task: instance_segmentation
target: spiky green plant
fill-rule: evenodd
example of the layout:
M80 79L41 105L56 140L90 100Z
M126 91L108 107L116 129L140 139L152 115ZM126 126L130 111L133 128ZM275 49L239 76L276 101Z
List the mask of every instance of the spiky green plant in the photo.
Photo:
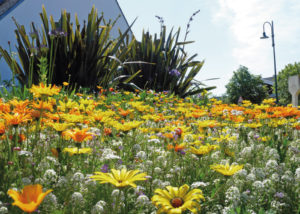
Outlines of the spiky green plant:
M59 22L55 22L51 15L49 18L44 7L40 16L43 24L40 32L32 22L31 27L31 33L27 34L24 26L18 24L16 20L14 19L17 28L15 32L17 40L17 50L20 63L10 56L7 51L0 47L0 51L7 63L15 74L21 84L30 87L31 83L38 84L40 79L38 66L40 58L45 57L49 63L47 79L49 83L60 85L65 81L68 81L72 87L87 87L94 90L98 84L103 87L107 87L110 81L116 77L119 64L109 56L115 56L123 61L125 56L119 49L123 39L129 31L130 27L116 39L111 38L111 31L117 20L107 22L103 19L103 15L99 17L96 9L93 7L88 16L88 20L81 27L77 15L75 15L75 27L70 18L70 14L63 10Z
M177 95L184 97L202 92L204 90L210 90L216 87L200 87L201 83L194 81L195 76L199 73L205 61L195 61L196 54L189 57L182 47L187 44L193 43L189 41L179 42L180 28L174 34L172 29L167 35L166 31L166 27L162 25L162 30L159 35L155 34L153 36L148 32L143 32L141 42L134 39L126 45L131 48L128 52L130 61L145 61L153 64L131 64L127 70L126 70L129 75L138 70L141 70L140 75L132 81L139 87L145 89L152 89L158 91L168 91Z

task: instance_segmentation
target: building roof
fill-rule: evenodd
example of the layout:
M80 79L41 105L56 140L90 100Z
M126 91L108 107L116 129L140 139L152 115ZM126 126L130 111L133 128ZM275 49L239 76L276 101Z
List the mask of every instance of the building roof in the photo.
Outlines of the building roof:
M10 10L14 9L18 4L19 3L20 3L24 0L0 0L0 20L6 15L10 12Z
M264 83L264 84L273 86L274 84L274 77L273 76L271 77L262 78L262 79Z

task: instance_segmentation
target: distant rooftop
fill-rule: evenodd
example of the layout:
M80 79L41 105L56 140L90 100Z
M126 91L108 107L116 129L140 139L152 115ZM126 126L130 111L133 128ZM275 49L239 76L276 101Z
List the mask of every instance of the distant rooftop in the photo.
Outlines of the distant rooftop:
M0 21L1 19L5 14L7 12L15 6L20 0L0 0Z
M265 84L273 86L274 82L274 77L273 76L271 77L262 78L262 79L264 83Z

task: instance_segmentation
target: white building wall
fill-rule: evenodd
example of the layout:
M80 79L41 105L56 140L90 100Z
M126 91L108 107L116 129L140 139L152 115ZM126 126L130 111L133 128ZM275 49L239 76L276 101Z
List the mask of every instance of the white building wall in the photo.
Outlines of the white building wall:
M75 12L77 14L82 26L83 26L83 20L88 20L88 14L91 10L93 5L97 8L99 17L103 11L106 20L110 19L114 20L120 15L122 15L118 20L112 32L112 36L117 36L119 27L121 31L125 31L128 27L128 24L120 9L118 5L117 0L24 0L16 7L12 10L5 16L0 19L0 44L4 49L8 50L8 41L10 41L13 48L16 44L16 42L14 30L16 29L15 25L11 17L15 17L15 18L20 25L24 25L26 32L30 32L30 23L34 22L37 27L41 27L42 22L39 15L42 11L42 6L44 3L48 16L52 15L55 21L59 20L62 10L66 9L66 11L70 13L72 21L75 23L74 20ZM0 60L0 72L2 80L6 80L11 78L11 72L4 59L2 57Z

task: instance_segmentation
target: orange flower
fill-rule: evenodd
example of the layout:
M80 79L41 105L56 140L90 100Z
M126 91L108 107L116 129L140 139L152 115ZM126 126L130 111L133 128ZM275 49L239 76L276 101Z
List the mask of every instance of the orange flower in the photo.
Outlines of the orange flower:
M22 101L21 99L21 101L14 99L8 102L14 107L14 108L13 112L15 113L19 112L17 113L26 113L28 104L29 104L29 100Z
M18 137L18 143L20 143L24 141L25 141L26 137L24 134L19 134ZM13 140L13 135L10 135L9 138L11 140Z
M5 128L6 128L4 123L2 122L0 122L0 135L4 134L5 132Z
M51 148L51 151L52 155L56 157L57 159L58 157L60 152L60 148Z
M172 133L166 133L164 134L163 135L163 136L169 139L173 139L174 137Z
M17 206L25 212L29 213L34 212L44 199L46 195L53 191L52 189L45 191L47 192L42 192L42 187L39 183L35 185L28 185L23 188L21 192L16 191L12 189L9 189L7 193L14 201L13 205Z
M176 152L180 152L184 150L185 146L182 144L178 145L177 143L174 149Z
M2 117L5 121L7 125L18 125L24 122L26 122L30 120L31 118L29 114L24 114L16 113L12 115L8 113L4 113L6 114L2 114Z
M110 128L104 128L104 135L108 136L112 134L112 129Z
M33 103L33 107L36 109L41 110L47 110L52 112L53 110L53 106L50 102L46 102L40 101L36 103Z
M125 117L132 112L130 111L132 110L126 110L126 111L121 108L117 109L119 110L119 114Z
M88 129L83 129L81 130L76 128L74 129L65 131L62 135L65 136L72 138L75 142L82 142L86 140L92 139L93 137L93 133L87 132Z
M174 149L174 146L172 144L168 144L167 147L168 150Z

